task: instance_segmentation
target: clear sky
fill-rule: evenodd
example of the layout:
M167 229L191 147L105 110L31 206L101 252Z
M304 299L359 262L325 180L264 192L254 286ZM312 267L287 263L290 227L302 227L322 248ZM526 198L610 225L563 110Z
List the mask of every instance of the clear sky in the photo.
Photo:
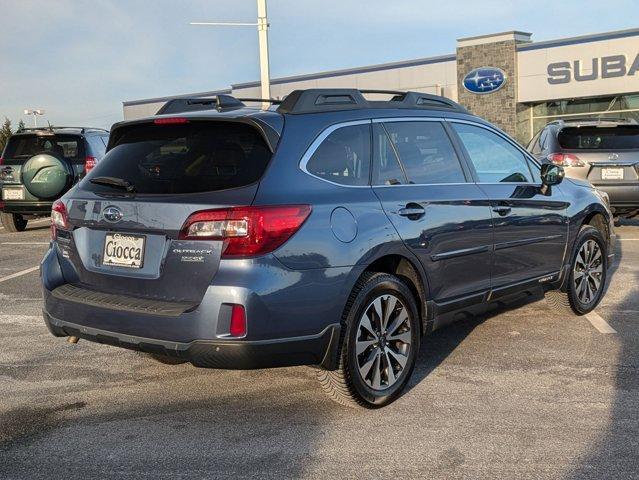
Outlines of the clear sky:
M259 79L257 33L255 27L204 27L187 25L191 21L256 21L256 0L0 0L0 119L6 116L16 123L22 117L29 126L33 120L22 115L23 108L41 108L47 111L46 120L59 125L86 125L107 127L122 118L122 101L144 98L225 88L231 84ZM270 23L271 76L276 77L454 53L457 38L516 29L531 32L535 41L639 27L639 0L296 0L267 0Z

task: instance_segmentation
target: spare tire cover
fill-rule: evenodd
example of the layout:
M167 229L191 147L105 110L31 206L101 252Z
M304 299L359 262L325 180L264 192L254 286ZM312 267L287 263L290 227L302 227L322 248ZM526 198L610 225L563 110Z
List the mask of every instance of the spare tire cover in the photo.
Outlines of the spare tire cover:
M22 183L31 194L40 199L44 199L48 200L58 198L71 187L73 179L73 171L71 166L66 160L53 155L49 153L41 153L35 155L25 162L21 170Z

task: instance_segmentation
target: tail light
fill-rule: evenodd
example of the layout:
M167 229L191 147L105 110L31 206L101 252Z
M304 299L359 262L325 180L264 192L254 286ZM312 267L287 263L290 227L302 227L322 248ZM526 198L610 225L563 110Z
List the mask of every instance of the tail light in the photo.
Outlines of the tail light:
M243 258L259 256L273 251L287 241L302 225L309 216L312 208L308 205L286 205L279 206L238 207L225 209L206 210L193 213L187 220L181 230L179 238L186 240L224 240L222 258Z
M563 166L574 167L582 167L586 164L576 156L572 154L562 153L552 153L547 156L547 159L551 162L557 165Z
M96 158L91 156L87 156L85 160L84 171L85 174L90 172L96 165L97 164L97 160Z
M4 161L4 160L1 156L0 158L0 166L3 165Z
M231 319L229 332L231 336L236 337L242 337L246 335L247 331L247 326L245 309L242 305L234 304L232 307L231 315Z
M51 236L54 241L57 237L57 229L67 230L69 228L68 221L68 217L66 208L64 204L61 200L57 200L52 206L51 217Z

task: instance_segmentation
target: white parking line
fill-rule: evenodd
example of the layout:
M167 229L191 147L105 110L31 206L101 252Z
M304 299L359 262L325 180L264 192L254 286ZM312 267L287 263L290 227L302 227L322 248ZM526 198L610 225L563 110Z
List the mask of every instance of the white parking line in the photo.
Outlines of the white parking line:
M49 245L49 242L0 242L1 245Z
M607 334L612 334L617 333L615 329L610 326L599 314L593 311L585 315L590 322L600 333Z
M39 269L39 265L35 267L29 268L4 277L0 277L0 283L4 282L17 277L28 274L35 271Z
M42 324L42 316L18 315L0 315L0 325L20 323L18 324Z
M50 218L43 218L41 219L28 221L28 225L34 224L38 224L44 222L49 222L51 221ZM4 227L0 226L0 230L4 230Z
M618 241L639 241L639 238L617 238Z

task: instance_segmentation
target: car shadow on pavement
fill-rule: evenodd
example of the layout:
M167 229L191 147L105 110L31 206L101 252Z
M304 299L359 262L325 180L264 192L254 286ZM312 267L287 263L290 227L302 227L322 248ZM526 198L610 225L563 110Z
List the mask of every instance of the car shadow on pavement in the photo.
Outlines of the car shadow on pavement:
M606 306L606 318L617 331L614 338L617 344L617 351L611 351L610 371L601 371L594 374L601 376L600 381L612 390L614 397L602 412L607 428L594 444L583 455L577 465L565 478L572 480L595 479L639 479L639 444L637 440L639 429L639 358L639 321L639 271L635 268L639 261L639 256L629 257L624 260L623 241L618 241L615 262L611 271L615 271L626 266L632 269L629 292L620 300ZM639 220L624 220L623 225L639 227ZM585 398L584 402L596 402L596 398ZM631 238L636 239L639 235L632 233ZM628 262L622 266L622 261Z

